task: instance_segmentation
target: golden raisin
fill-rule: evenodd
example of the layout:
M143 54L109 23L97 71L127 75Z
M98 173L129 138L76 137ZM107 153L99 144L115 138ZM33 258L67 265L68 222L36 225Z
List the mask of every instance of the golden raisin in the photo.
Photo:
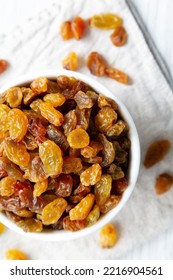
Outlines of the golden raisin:
M66 100L66 98L62 95L64 94L58 93L50 93L46 95L43 97L43 99L46 103L47 102L51 103L53 106L54 107L58 107L62 105L63 105Z
M48 181L47 179L43 180L45 181L37 182L34 186L33 196L39 196L47 190L48 186Z
M60 34L64 40L68 40L72 38L73 38L73 34L72 30L71 23L70 21L66 21L62 23L60 27Z
M62 64L63 68L64 68L68 70L76 71L78 67L78 58L76 53L75 52L71 52L62 60Z
M51 176L55 176L59 175L62 171L63 160L62 156L62 152L58 145L56 145L53 141L49 140L46 140L46 141L39 145L39 155L44 165L47 175Z
M21 251L17 249L10 249L6 251L5 255L7 260L28 260L28 258L26 254Z
M32 212L26 209L21 209L23 210L14 211L14 215L15 214L20 217L25 218L32 218L35 214Z
M77 173L81 171L83 167L81 158L69 156L67 156L63 158L63 167L62 172L66 174L75 173Z
M69 216L66 216L63 220L63 226L64 230L77 231L82 229L85 228L85 220L75 220L71 221Z
M85 30L85 24L84 20L81 17L77 16L79 17L75 17L71 25L73 34L75 38L75 39L79 40L82 36L83 37Z
M12 87L14 88L10 88L6 93L6 100L10 107L12 108L19 107L17 106L21 105L22 100L23 96L23 95L22 91L20 87Z
M127 41L127 34L125 28L121 26L120 26L118 27L117 27L111 35L110 37L113 44L118 47L123 46Z
M86 226L91 226L97 222L100 216L100 210L98 206L96 205L94 205L94 207L90 212L86 219Z
M0 140L2 136L2 139L5 138L5 134L4 134L8 129L8 113L10 112L10 108L6 105L4 104L0 104Z
M87 62L87 66L92 74L98 76L104 76L105 72L106 63L105 62L103 58L99 53L95 52L91 52L88 57Z
M106 76L119 82L124 84L128 84L129 82L129 80L127 74L126 74L123 72L115 68L108 66L106 67L105 68L105 74Z
M116 229L113 224L105 224L107 225L103 226L100 232L100 244L102 248L112 248L115 244L117 240L117 234Z
M9 160L10 160L14 163L20 166L27 166L29 162L30 158L30 154L28 153L24 144L20 142L21 143L17 143L12 141L5 141L5 146L4 146L6 154Z
M122 24L122 20L118 15L110 13L105 14L103 13L104 14L99 14L92 16L89 20L89 25L91 28L96 27L102 29L113 29L121 25Z
M68 144L69 142L70 147L78 149L80 148L84 148L84 147L88 146L89 142L89 137L88 133L83 129L81 128L77 128L73 130L68 134L67 138Z
M100 206L104 204L109 198L111 193L112 183L112 179L110 175L108 174L104 174L100 177L102 178L96 183L94 187L94 191L96 199L96 202L98 206Z
M171 145L169 140L160 140L153 142L148 148L145 157L144 161L144 165L147 169L148 168L154 165L163 159L167 153Z
M31 109L37 113L41 114L40 107L41 103L42 103L44 102L40 99L37 99L33 101L30 105Z
M73 208L69 211L70 220L84 220L88 215L90 211L91 210L95 200L95 196L94 195L90 193L91 194L89 194L85 197Z
M11 177L8 176L3 178L0 181L0 194L1 196L5 196L9 197L9 196L13 195L14 191L13 186L13 184L17 181Z
M17 222L17 225L23 229L23 231L28 232L40 232L44 229L43 228L42 222L36 219L32 218L27 218L23 220L19 220L21 221Z
M97 183L100 180L102 172L101 166L97 163L95 164L94 164L81 173L80 178L81 183L85 186L93 185Z
M4 71L5 72L9 65L7 61L3 59L0 59L0 73L1 75Z
M61 114L58 110L57 111L51 103L47 102L42 102L39 107L41 112L41 115L51 123L56 126L61 126L64 120L64 118L62 114L62 112Z
M43 209L42 216L42 220L44 225L48 225L56 223L60 218L65 210L67 206L67 203L65 199L63 198L58 198L56 199L50 203L46 205Z
M156 192L158 195L162 194L166 192L171 188L173 181L173 177L170 175L166 173L162 173L164 174L161 174L157 177L155 187Z
M2 234L5 230L5 226L0 222L0 234Z
M103 107L102 110L101 108L95 118L95 124L98 130L101 132L105 133L108 129L112 127L113 123L115 123L117 119L117 114L112 108L108 107Z
M44 77L40 77L40 78L35 79L31 84L30 86L33 91L38 94L40 94L46 92L48 88L48 79Z
M26 134L27 131L28 119L25 113L20 110L20 109L15 108L11 110L10 111L8 114L8 120L7 118L9 128L10 138L12 140L17 141L15 142L20 142Z
M35 96L36 96L38 95L29 88L23 87L20 89L22 90L23 98L23 102L25 105L29 105L31 103Z

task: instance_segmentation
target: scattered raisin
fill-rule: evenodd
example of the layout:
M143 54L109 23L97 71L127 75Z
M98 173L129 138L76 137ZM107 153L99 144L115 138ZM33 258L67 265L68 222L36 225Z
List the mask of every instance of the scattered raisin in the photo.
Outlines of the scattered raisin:
M167 153L171 145L169 140L159 140L154 142L148 147L148 148L146 153L144 161L144 165L146 168L150 168L151 167L163 159Z

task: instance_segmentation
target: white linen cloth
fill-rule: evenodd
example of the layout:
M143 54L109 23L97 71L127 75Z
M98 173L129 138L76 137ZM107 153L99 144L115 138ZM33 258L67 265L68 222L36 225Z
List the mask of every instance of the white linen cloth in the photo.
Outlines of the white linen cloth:
M0 56L7 59L11 64L9 70L0 76L0 86L4 85L10 79L26 73L31 73L38 70L55 69L61 68L61 62L68 52L75 51L80 57L83 62L79 72L90 75L103 84L117 96L126 105L134 120L138 130L141 144L142 160L138 181L135 190L126 206L112 222L118 226L119 234L119 239L115 248L102 250L98 245L98 232L77 240L65 242L44 242L32 240L8 230L0 237L0 259L4 259L4 252L9 248L18 248L26 252L31 259L114 259L123 258L123 254L161 232L170 226L172 222L173 200L173 189L161 196L156 196L154 186L156 176L165 171L171 172L173 164L173 152L172 148L164 160L147 171L143 166L143 160L146 149L153 140L165 138L172 141L173 115L173 93L151 52L138 25L124 0L57 0L49 8L28 21L23 25L17 26L12 34L0 34ZM112 31L106 31L95 29L87 30L85 37L81 41L72 40L64 42L57 31L62 22L78 15L84 18L103 12L109 12L116 13L122 17L128 34L128 43L119 49L111 43L109 36ZM99 78L91 75L84 62L91 51L97 51L105 57L109 64L128 73L133 80L133 84L128 86L120 84L113 80L106 78Z

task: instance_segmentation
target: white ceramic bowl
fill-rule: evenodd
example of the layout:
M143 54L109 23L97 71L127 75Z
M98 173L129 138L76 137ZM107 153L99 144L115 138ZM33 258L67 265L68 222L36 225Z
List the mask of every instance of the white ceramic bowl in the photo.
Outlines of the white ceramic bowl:
M117 98L117 97L101 84L96 81L90 77L79 73L65 70L51 71L52 70L44 72L21 76L18 78L9 81L4 87L0 89L0 94L9 88L15 86L21 86L24 84L29 83L33 80L38 77L44 76L50 79L56 79L57 76L60 75L72 76L90 85L95 91L113 99L116 101L119 107L119 110L122 115L124 119L129 125L129 137L131 141L131 146L129 168L129 184L123 195L121 200L117 206L109 212L101 217L97 223L90 227L80 230L76 232L64 231L65 230L59 231L53 230L48 232L44 231L40 233L26 233L6 217L6 215L0 212L0 221L9 228L14 231L25 236L33 238L38 240L51 241L62 241L75 239L86 235L90 234L99 229L104 225L114 219L127 202L131 194L134 189L137 179L140 165L140 147L138 134L133 120L131 116L125 106Z

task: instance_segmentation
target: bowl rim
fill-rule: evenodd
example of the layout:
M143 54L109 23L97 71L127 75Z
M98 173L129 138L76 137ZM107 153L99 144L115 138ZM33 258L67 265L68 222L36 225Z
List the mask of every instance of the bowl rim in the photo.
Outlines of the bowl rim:
M32 238L37 240L48 241L64 241L76 239L93 233L98 230L103 226L108 223L114 218L115 218L120 211L125 206L131 195L135 187L139 172L141 155L140 152L140 145L138 133L133 119L126 107L113 93L99 82L92 77L81 73L67 70L57 69L59 70L53 70L39 71L28 74L22 75L7 82L4 86L0 88L0 95L5 91L11 87L18 86L28 83L39 77L46 77L49 79L56 79L60 75L71 76L88 84L93 88L96 92L111 98L115 100L118 105L118 108L122 116L129 126L129 137L131 141L131 148L129 175L129 183L128 187L125 191L118 205L109 212L101 217L97 222L97 223L91 226L75 232L67 231L60 231L42 232L38 233L30 232L26 233L14 223L7 218L4 213L0 213L0 221L6 226L12 230L24 236Z

